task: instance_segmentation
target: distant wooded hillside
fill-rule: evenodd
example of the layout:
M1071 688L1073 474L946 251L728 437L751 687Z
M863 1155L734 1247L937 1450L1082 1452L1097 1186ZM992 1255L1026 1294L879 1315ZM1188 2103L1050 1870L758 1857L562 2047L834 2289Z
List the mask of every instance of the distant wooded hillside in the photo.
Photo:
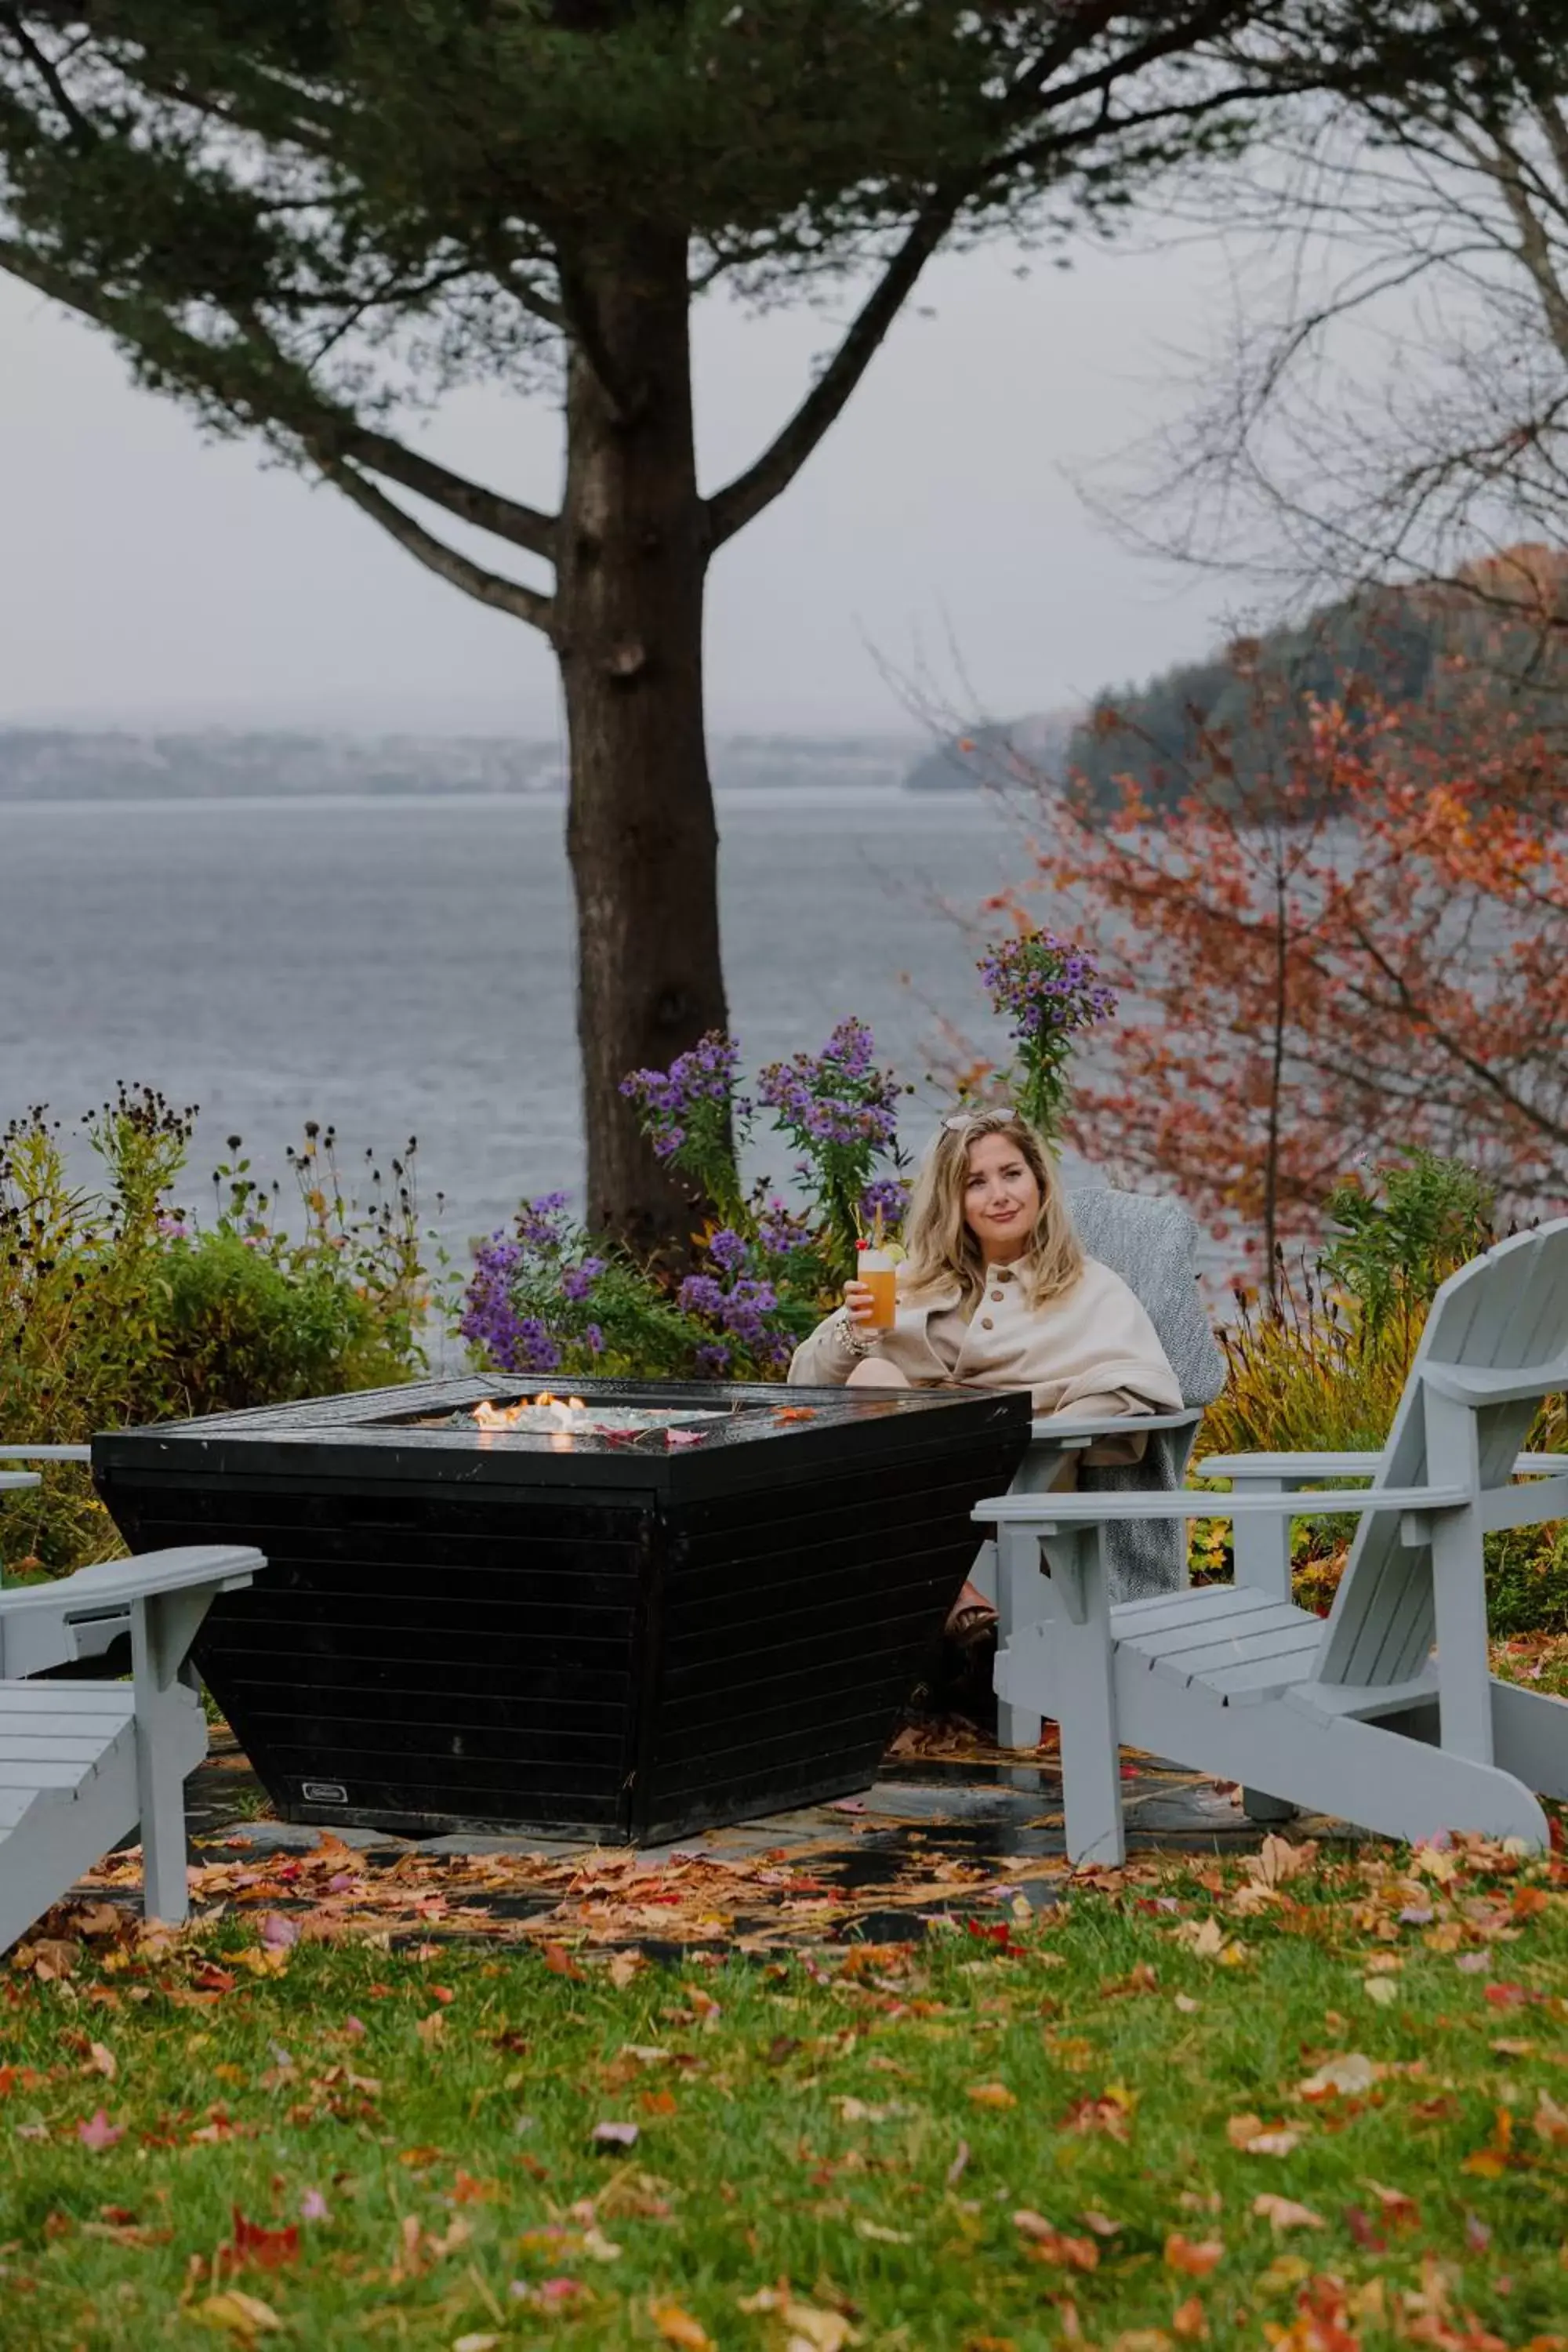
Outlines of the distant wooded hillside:
M1322 609L1298 625L1237 642L1209 660L1172 668L1145 684L1105 691L1070 735L1062 768L1102 804L1114 799L1120 780L1132 780L1153 806L1171 805L1185 797L1197 775L1234 771L1237 787L1258 787L1300 751L1301 721L1313 701L1344 704L1350 710L1393 708L1424 733L1482 728L1488 706L1521 713L1545 730L1568 730L1568 557L1541 546L1520 546L1469 568L1454 584L1372 591Z

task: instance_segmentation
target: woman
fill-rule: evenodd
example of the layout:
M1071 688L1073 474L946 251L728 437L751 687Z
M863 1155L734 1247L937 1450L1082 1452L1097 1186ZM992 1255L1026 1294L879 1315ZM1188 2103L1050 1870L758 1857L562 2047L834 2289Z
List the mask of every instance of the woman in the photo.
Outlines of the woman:
M1014 1111L999 1110L945 1119L920 1171L906 1227L907 1259L898 1268L898 1317L891 1329L870 1328L873 1302L868 1286L853 1279L845 1286L845 1302L795 1349L787 1376L793 1383L894 1387L942 1385L1030 1388L1037 1415L1082 1421L1181 1410L1180 1390L1148 1316L1130 1287L1108 1267L1086 1256L1074 1233L1049 1153L1035 1132ZM1142 1440L1131 1431L1108 1457L1096 1446L1089 1459L1136 1459Z
M1014 1111L1000 1110L945 1119L921 1169L906 1225L907 1259L898 1268L898 1312L892 1328L871 1329L874 1301L868 1285L847 1282L843 1303L795 1351L787 1376L791 1383L887 1387L948 1385L1030 1389L1037 1416L1084 1421L1181 1410L1181 1391L1150 1319L1135 1295L1113 1271L1085 1255L1073 1230L1050 1154L1034 1130ZM967 1583L949 1620L949 1633L966 1649L984 1641L996 1622L994 1610ZM1144 1436L1130 1430L1125 1437L1102 1439L1071 1459L1062 1483L1071 1483L1077 1464L1138 1460Z

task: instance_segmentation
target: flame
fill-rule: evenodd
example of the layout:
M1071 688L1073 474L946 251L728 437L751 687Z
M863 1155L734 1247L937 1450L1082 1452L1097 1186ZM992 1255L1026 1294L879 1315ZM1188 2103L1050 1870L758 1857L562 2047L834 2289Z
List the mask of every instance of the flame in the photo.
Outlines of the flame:
M479 1429L489 1431L514 1428L537 1413L552 1414L555 1432L568 1432L580 1425L589 1408L581 1397L559 1398L545 1391L531 1398L524 1398L509 1406L500 1406L488 1400L480 1401L472 1408L472 1417Z

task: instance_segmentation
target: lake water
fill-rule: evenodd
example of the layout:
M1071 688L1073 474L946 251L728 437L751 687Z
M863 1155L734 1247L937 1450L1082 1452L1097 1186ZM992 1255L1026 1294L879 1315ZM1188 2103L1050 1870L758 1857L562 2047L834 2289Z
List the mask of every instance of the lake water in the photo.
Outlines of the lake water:
M0 805L0 1121L40 1101L71 1122L125 1077L202 1108L185 1204L203 1208L210 1169L237 1132L259 1170L289 1181L283 1153L309 1118L336 1124L350 1170L416 1137L422 1202L447 1196L441 1228L454 1250L507 1220L521 1196L582 1183L569 892L559 801L441 797ZM918 1085L925 1078L942 1017L1004 1049L978 989L973 947L955 918L1028 868L1018 834L1003 812L983 799L805 789L731 795L721 804L724 940L731 1017L748 1067L819 1044L851 1012L870 1022L884 1059ZM911 1104L905 1134L918 1144L928 1122Z

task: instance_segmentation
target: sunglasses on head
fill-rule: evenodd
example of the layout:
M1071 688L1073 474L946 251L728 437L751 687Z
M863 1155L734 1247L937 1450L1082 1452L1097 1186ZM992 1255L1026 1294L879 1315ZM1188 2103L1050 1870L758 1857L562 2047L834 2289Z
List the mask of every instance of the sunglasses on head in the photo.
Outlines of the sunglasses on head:
M962 1133L971 1129L989 1124L1008 1118L1010 1114L994 1111L982 1111L951 1115L942 1120L942 1130L954 1133Z

